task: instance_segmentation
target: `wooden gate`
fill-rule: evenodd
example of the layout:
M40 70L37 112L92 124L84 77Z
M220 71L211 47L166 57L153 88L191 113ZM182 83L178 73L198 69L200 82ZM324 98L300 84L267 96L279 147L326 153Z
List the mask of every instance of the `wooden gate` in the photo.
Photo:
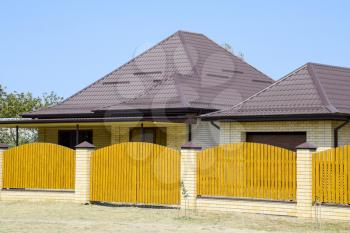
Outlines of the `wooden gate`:
M350 205L350 161L349 157L350 153L350 144L345 146L339 147L320 152L313 153L313 201L323 203Z
M92 154L91 169L91 201L156 205L178 205L180 200L180 152L163 146L148 143L134 142L128 142L110 146L97 150Z
M286 201L296 201L296 153L292 151L270 145L253 143L239 143L237 144L229 144L207 149L198 153L197 168L197 175L198 179L197 186L197 193L201 196L233 197L242 198L251 198Z
M46 143L35 143L31 144L27 144L12 148L4 152L3 188L28 189L64 189L73 190L75 185L75 151L69 148L68 148L54 144Z

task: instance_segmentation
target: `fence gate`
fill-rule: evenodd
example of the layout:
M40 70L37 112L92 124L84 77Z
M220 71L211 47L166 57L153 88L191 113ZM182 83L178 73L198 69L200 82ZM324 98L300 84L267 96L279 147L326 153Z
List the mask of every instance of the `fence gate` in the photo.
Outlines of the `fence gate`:
M197 193L201 196L252 198L283 201L296 201L296 153L285 149L264 144L248 143L237 143L218 146L204 150L198 153L197 166L197 175L198 179L197 186Z
M148 143L134 142L128 142L110 146L97 150L92 154L91 169L91 201L156 205L178 205L180 201L180 152L163 146Z
M349 157L350 153L350 144L345 146L339 147L331 149L325 151L317 152L313 154L313 201L319 203L337 204L346 205L350 205L350 161Z

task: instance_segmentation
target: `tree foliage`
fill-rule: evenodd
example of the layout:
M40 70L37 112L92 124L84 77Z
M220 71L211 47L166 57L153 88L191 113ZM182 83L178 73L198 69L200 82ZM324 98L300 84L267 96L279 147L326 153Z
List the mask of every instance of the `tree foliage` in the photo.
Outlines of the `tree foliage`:
M58 103L64 99L53 92L45 93L41 96L37 97L33 96L30 92L23 93L15 92L8 93L3 86L0 85L0 118L21 118L21 114L37 110L41 108L49 107ZM0 142L5 143L10 145L14 145L16 140L16 134L15 129L10 129L0 128ZM19 139L20 144L32 142L36 140L37 136L37 131L32 129L20 129L19 134Z

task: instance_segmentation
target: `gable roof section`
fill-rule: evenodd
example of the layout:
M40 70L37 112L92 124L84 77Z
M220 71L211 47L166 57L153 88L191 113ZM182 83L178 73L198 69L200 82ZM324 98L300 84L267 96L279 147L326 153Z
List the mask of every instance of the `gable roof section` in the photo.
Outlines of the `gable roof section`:
M306 116L319 115L342 115L350 114L350 94L348 90L350 90L350 68L337 67L312 63L308 63L271 85L240 103L229 109L203 115L203 119L211 119L215 118L220 119L240 119L252 117L256 118L274 116L289 116L302 115Z
M25 117L44 117L48 116L85 114L90 116L95 113L114 112L129 110L180 109L187 108L217 110L227 108L234 103L238 103L263 88L271 84L273 80L240 59L236 57L217 44L201 34L179 31L172 35L125 64L61 103L55 106L23 115Z

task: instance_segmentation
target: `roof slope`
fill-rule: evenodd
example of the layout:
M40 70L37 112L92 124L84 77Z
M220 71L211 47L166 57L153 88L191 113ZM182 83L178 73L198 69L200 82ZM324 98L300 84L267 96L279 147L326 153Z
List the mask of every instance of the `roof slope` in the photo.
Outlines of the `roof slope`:
M204 115L203 118L230 118L255 117L279 116L302 115L318 115L341 114L350 114L350 94L348 90L350 90L350 68L337 67L312 63L308 63L295 71L289 74L283 78L228 110L224 110Z
M216 110L227 108L234 103L238 103L258 91L271 84L273 80L240 59L236 57L217 44L201 34L179 31L156 45L76 94L55 106L24 115L26 117L39 117L45 115L73 114L92 114L98 112L149 109L200 108Z

